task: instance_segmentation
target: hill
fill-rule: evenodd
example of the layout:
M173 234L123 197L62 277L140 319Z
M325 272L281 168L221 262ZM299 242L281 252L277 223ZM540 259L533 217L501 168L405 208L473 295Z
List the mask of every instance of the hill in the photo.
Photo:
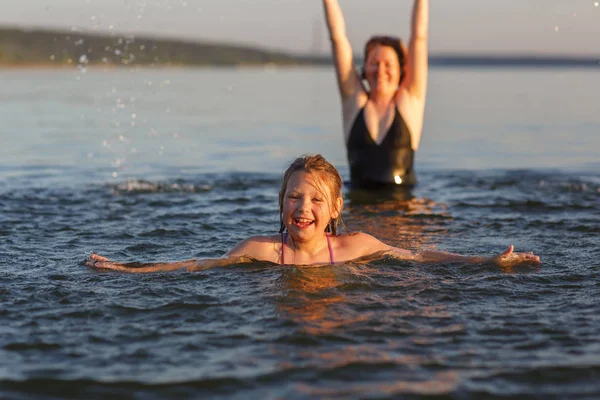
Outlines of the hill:
M0 28L0 65L53 65L86 64L133 65L253 65L271 64L284 65L307 64L318 62L316 58L302 57L254 48L223 44L163 39L147 38L123 35L95 35L78 32L61 32L46 30L31 30Z
M126 66L132 65L173 66L181 65L192 66L245 66L270 64L279 65L331 65L331 57L304 56L249 47L227 44L143 37L114 34L96 35L79 32L65 32L46 30L29 30L10 28L0 28L0 66L48 65L55 66L79 64L90 65L98 64ZM600 68L600 59L592 57L578 57L523 55L431 55L429 61L432 67L582 67ZM361 64L363 60L356 59L357 66Z

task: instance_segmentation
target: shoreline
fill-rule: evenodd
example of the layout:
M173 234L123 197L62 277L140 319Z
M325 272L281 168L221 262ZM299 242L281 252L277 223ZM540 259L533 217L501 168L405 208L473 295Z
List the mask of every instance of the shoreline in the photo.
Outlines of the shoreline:
M163 69L267 69L314 68L333 67L331 63L286 63L282 64L274 63L257 64L249 63L219 65L211 64L200 65L194 64L134 64L128 65L106 64L67 64L34 63L30 64L0 64L0 71L33 70L76 70L82 68L90 70ZM600 69L600 60L579 61L575 60L561 60L544 62L543 60L527 60L517 61L480 59L465 61L459 59L455 60L431 60L429 66L430 68L451 69L470 69L474 68L491 69L505 69L509 68L524 69Z

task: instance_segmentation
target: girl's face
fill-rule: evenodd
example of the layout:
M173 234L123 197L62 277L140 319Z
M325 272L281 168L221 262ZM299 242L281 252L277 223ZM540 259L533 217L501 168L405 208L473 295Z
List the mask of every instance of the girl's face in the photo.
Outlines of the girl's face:
M369 85L370 91L396 91L399 85L400 75L400 67L398 57L394 49L388 46L377 45L369 52L365 66L365 77Z
M283 197L283 202L282 219L288 231L295 240L308 240L315 237L315 235L323 235L327 226L331 220L338 217L342 201L341 197L335 200L335 207L333 204L330 189L327 185L319 185L313 174L302 171L297 171L292 174L287 184L286 190Z

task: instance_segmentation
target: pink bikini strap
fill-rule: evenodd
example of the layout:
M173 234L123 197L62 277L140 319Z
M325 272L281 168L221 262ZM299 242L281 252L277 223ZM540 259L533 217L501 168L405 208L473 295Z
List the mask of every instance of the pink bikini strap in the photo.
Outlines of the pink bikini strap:
M284 265L285 263L285 244L287 240L287 231L286 233L282 232L281 235L281 241L282 245L281 250L281 265Z
M329 249L330 261L332 265L335 263L334 260L333 251L330 239L330 235L328 234L326 234L328 246Z

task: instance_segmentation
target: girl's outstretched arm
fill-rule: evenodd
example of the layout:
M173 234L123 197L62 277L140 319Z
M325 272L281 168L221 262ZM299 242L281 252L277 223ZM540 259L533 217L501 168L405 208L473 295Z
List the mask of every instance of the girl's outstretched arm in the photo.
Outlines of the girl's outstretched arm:
M540 264L540 257L531 252L524 253L514 252L514 246L510 245L508 249L496 256L489 257L475 256L465 256L448 252L436 251L426 251L413 253L403 249L392 247L389 254L400 259L420 262L425 263L448 262L460 262L474 264L491 264L503 267L510 267L525 264Z
M324 12L332 48L332 53L340 94L343 101L348 98L353 97L362 87L359 77L354 67L353 56L353 52L349 41L347 37L344 18L338 0L322 0L323 4Z
M204 270L215 267L219 267L242 263L252 262L249 257L226 257L214 259L202 259L196 260L194 259L174 262L156 263L142 263L134 262L126 263L114 262L105 257L95 254L91 254L85 264L91 268L106 269L130 273L144 273L161 272L185 269L192 271Z

